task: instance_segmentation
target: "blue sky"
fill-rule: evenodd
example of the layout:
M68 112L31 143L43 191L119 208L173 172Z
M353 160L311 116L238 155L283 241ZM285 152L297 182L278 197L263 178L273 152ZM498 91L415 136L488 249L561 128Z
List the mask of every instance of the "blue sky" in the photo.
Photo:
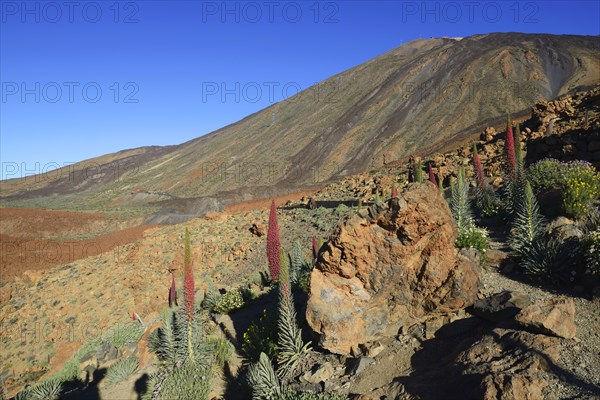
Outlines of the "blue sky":
M17 164L22 171L44 172L53 167L128 148L149 145L177 144L218 129L344 70L366 61L413 39L507 31L539 33L600 35L600 1L494 1L438 2L406 1L278 1L234 2L208 1L77 1L70 4L62 1L9 1L1 0L0 60L1 97L0 102L0 156L2 163L2 179Z

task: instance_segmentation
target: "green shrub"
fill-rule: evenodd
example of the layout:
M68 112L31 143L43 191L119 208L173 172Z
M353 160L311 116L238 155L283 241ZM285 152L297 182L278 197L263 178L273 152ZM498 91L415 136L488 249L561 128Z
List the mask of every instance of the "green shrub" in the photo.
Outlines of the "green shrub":
M212 352L215 361L218 366L223 367L231 358L234 352L234 348L232 344L223 334L219 332L216 336L210 337L206 340Z
M172 370L160 384L160 394L154 398L161 400L185 399L194 400L207 400L210 393L210 367L205 365L198 364L193 362L187 361L181 366Z
M222 295L213 307L213 311L222 314L226 314L234 310L236 310L244 306L244 301L242 293L238 290L231 290Z
M139 364L136 356L133 355L125 359L119 361L108 368L106 374L106 380L111 386L119 383L129 378L138 368Z
M532 164L527 170L527 176L533 191L537 194L542 190L556 186L560 186L564 179L564 175L566 171L565 165L559 161L554 159L545 159Z
M56 379L50 378L41 383L23 390L16 395L15 400L55 400L59 399L60 394L62 390L62 381Z
M455 245L458 249L467 248L473 248L477 250L481 253L485 253L489 246L489 234L485 228L480 228L472 225L460 231L459 231Z
M563 195L563 201L562 205L567 216L580 217L586 213L592 204L598 197L600 193L600 181L596 182L593 177L588 176L571 177L566 180Z
M345 400L349 398L345 395L337 393L319 393L304 391L300 391L288 389L284 389L280 396L276 400Z
M590 207L600 196L600 175L596 169L589 163L581 161L577 161L565 163L552 159L546 159L538 162L529 167L527 175L533 190L538 196L549 190L554 189L560 190L562 199L561 204L561 212L565 215L572 217L580 217L588 211Z
M253 321L243 336L242 350L250 360L258 360L260 353L265 353L270 358L274 358L276 355L277 343L276 345L277 331L276 319L268 315L266 308L258 322Z
M145 330L139 322L135 321L136 322L132 322L124 324L117 324L110 329L103 335L103 339L117 348L123 347L126 343L134 343L139 341Z

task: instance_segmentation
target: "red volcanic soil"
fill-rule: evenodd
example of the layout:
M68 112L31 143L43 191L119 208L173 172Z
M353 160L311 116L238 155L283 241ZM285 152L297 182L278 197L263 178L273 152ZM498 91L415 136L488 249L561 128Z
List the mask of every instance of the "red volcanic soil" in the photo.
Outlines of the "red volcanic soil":
M27 270L42 271L80 259L103 253L141 238L145 230L154 226L148 225L139 225L139 221L118 219L111 214L29 209L0 208L0 281L4 282L12 280Z

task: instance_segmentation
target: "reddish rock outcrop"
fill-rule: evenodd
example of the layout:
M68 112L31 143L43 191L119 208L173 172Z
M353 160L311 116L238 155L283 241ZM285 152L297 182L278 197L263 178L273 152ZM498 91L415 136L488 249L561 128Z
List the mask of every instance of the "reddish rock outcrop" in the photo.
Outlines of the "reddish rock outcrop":
M457 230L446 202L431 183L411 184L399 197L384 204L361 210L341 223L333 233L311 275L311 290L307 310L307 319L312 329L320 335L322 347L339 354L349 354L352 347L388 336L396 335L402 326L409 326L434 314L442 314L467 307L474 302L480 287L480 270L476 264L459 255L454 246Z
M516 316L515 320L528 329L541 333L560 337L568 339L574 338L576 334L575 317L575 307L572 299L564 297L557 297L542 303L533 304L521 310Z

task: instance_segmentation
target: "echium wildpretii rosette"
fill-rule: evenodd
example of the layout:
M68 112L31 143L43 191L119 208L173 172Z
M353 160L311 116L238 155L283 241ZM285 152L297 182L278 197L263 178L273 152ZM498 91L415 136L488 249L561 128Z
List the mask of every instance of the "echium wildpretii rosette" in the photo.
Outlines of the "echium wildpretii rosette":
M280 251L281 247L280 242L276 207L274 199L272 200L269 219L267 238L267 251L268 263L271 280L273 283L279 279L280 269Z

